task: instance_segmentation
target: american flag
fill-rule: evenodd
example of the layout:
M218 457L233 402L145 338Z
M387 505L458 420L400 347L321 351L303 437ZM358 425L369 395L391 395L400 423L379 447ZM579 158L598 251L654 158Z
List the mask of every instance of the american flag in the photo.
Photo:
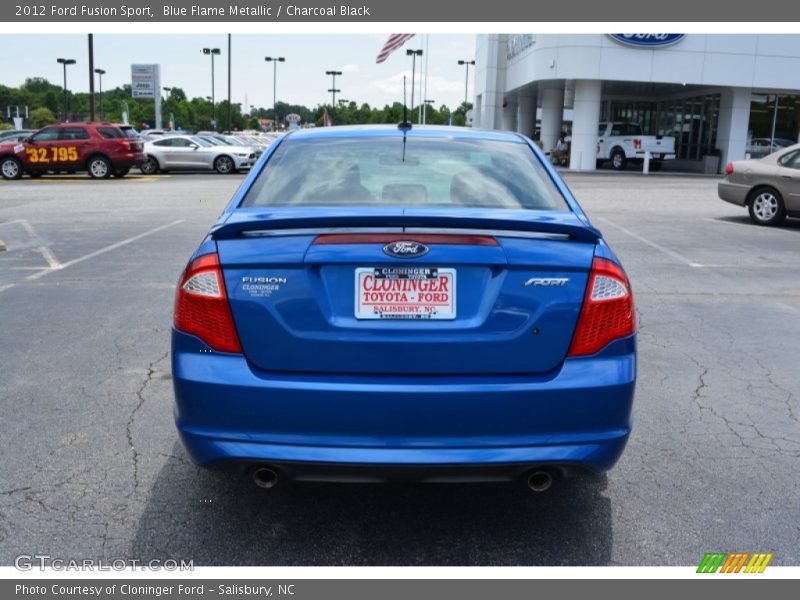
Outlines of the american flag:
M379 64L385 61L391 53L399 48L407 41L412 38L416 34L391 34L377 56L376 61Z

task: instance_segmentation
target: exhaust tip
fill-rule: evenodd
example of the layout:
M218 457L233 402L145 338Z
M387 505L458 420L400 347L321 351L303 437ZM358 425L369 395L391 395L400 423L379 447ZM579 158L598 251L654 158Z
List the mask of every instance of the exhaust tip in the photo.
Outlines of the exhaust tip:
M530 490L539 493L547 491L553 485L553 477L548 471L534 471L528 476L527 483Z
M278 475L276 471L270 468L263 467L256 469L253 473L253 482L259 487L267 489L274 487L278 481Z

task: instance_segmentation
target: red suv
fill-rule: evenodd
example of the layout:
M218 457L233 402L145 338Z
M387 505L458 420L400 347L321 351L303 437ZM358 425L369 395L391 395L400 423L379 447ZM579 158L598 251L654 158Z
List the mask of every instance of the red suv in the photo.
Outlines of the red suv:
M26 173L33 177L38 177L47 172L68 172L87 171L92 178L124 177L132 167L140 164L145 159L142 140L129 138L118 126L106 123L66 123L44 127L22 141L0 143L0 173L4 179L16 179Z

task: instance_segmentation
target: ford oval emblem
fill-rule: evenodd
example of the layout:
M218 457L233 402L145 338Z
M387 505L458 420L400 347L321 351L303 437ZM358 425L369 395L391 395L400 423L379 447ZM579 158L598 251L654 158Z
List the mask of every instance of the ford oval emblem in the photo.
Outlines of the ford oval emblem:
M401 240L389 243L383 247L383 252L389 256L397 258L417 258L426 255L429 251L429 247L422 243L410 240Z
M685 38L685 34L640 34L608 34L611 38L620 43L631 46L649 48L666 46L674 44Z

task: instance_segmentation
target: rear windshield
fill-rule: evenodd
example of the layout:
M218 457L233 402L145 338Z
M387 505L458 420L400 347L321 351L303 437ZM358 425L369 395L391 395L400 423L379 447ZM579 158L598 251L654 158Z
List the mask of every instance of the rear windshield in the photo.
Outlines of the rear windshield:
M568 210L567 204L530 148L524 143L485 140L409 137L405 144L400 136L380 138L333 138L312 140L288 138L280 144L248 192L241 206L247 207L296 205L303 206L329 205L474 207L547 210Z
M97 130L102 137L106 139L117 139L126 137L122 130L118 128L114 127L98 127Z

